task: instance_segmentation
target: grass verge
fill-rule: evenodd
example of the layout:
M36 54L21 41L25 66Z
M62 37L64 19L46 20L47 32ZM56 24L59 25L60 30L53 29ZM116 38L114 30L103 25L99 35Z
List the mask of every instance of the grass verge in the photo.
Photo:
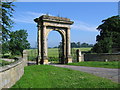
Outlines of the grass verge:
M92 61L83 61L85 62L72 63L66 64L69 65L82 66L95 67L109 68L120 68L120 66L118 65L120 62L120 61L116 61L106 62Z
M12 88L118 88L118 84L113 82L110 80L103 78L95 76L94 75L83 72L73 70L65 68L63 68L47 65L33 65L35 66L31 66L25 67L25 74L23 76Z

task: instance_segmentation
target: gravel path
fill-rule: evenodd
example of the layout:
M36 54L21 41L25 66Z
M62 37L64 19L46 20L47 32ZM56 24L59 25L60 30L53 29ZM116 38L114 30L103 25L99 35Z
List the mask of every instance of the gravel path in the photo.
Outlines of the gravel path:
M75 70L77 70L89 73L94 74L94 75L102 77L107 78L115 82L120 83L120 69L113 69L105 68L91 67L79 66L65 65L55 64L51 64L51 65L59 67L68 68Z

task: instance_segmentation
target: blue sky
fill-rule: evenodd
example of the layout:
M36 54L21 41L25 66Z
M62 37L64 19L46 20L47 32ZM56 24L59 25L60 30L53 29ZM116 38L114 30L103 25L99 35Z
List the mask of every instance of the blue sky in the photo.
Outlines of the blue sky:
M74 23L71 27L71 42L76 42L80 41L81 43L86 42L92 44L94 44L96 41L96 35L100 34L99 33L96 29L97 26L100 25L102 20L115 15L118 15L118 2L14 2L15 6L14 9L15 9L13 21L14 20L15 22L13 30L15 30L13 31L23 29L27 30L28 34L28 40L33 48L34 46L35 48L37 41L37 30L36 23L32 20L40 16L48 13L49 14L55 16L66 17L71 19ZM57 32L51 31L48 37L48 46L53 47L51 46L56 46L61 41L61 37L59 33Z

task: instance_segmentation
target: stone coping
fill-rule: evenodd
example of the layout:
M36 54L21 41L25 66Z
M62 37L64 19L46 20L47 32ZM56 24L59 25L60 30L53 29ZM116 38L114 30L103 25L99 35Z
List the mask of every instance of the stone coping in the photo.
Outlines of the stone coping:
M120 53L86 53L86 54L99 55L120 55Z
M8 65L7 65L0 67L0 72L3 72L12 68L22 63L23 59L22 58L18 58L20 59L16 61Z
M44 15L39 18L46 19L53 20L66 21L70 21L70 19L61 17L50 16L48 15Z
M38 23L39 22L43 21L52 22L56 22L69 24L73 24L75 22L71 21L69 20L71 19L60 17L58 17L46 15L43 15L38 18L34 19L34 21Z

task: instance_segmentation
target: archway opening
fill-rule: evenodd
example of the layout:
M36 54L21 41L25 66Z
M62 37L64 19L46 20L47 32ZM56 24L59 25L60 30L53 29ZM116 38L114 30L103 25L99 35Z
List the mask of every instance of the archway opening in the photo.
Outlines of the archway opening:
M61 57L64 57L60 54L62 54L63 50L62 46L63 48L62 44L63 42L63 38L60 32L55 30L53 30L49 32L47 38L47 46L48 50L47 48L48 62L51 63L61 63Z

